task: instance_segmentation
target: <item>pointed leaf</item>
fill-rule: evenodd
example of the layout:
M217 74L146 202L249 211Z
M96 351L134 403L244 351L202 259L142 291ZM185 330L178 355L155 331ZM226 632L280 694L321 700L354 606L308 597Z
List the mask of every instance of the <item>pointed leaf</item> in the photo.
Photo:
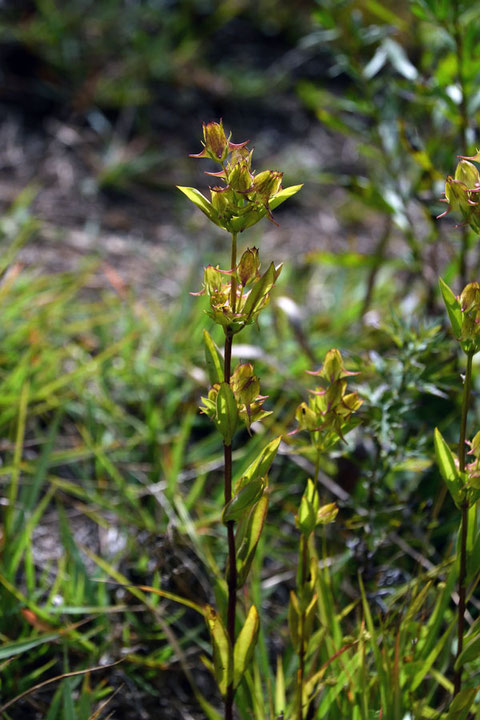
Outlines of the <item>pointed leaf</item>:
M288 611L288 623L292 644L295 650L297 651L299 647L299 631L300 615L301 615L298 598L292 590L290 593L290 601Z
M237 544L237 588L242 587L246 580L265 521L268 508L268 495L264 494L252 509L247 517L243 517L238 527L236 542Z
M269 206L271 210L275 209L286 200L294 195L300 191L304 184L299 185L291 186L283 189L270 198L269 202Z
M262 493L265 486L265 481L262 477L252 481L243 487L226 505L222 514L222 522L225 523L239 519L259 498Z
M189 200L195 204L211 221L220 226L221 226L219 221L217 212L213 206L196 188L180 186L176 187L187 196Z
M216 383L220 383L224 380L224 376L221 359L217 348L210 334L204 329L203 331L203 335L205 347L205 354L207 369L211 385L215 385Z
M212 606L208 605L205 608L205 617L211 638L213 653L213 657L215 676L221 695L225 698L228 686L232 683L232 652L230 640L224 625L220 617Z
M275 716L277 717L283 715L286 707L286 700L285 679L282 659L281 655L277 655L277 668L275 686Z
M462 689L453 699L446 717L446 720L464 720L468 714L473 703L478 690L476 687L470 688L467 687Z
M250 318L255 311L257 307L273 287L280 271L275 268L273 261L267 270L253 287L248 296L242 312Z
M476 660L480 657L480 635L478 635L467 642L460 655L457 659L454 666L455 672L462 668L464 664L471 661Z
M279 436L266 445L254 461L250 464L245 472L240 479L236 487L237 492L250 481L266 476L274 459L281 441L281 436Z
M233 688L237 688L251 660L254 651L258 636L259 628L259 617L256 607L252 605L242 628L235 643L234 652Z
M3 644L0 648L0 660L2 660L10 658L28 651L45 643L51 643L60 637L60 633L48 633L30 639L26 639Z
M216 415L215 422L224 439L225 445L230 446L237 425L238 417L238 410L235 398L232 389L228 383L222 381L217 395L216 406Z
M442 295L450 321L455 336L458 340L462 334L462 313L460 303L458 299L448 285L444 282L442 278L439 278L440 287Z
M462 485L460 475L455 464L453 456L448 446L437 427L435 428L434 435L434 441L436 457L440 472L457 507L461 508L462 496Z

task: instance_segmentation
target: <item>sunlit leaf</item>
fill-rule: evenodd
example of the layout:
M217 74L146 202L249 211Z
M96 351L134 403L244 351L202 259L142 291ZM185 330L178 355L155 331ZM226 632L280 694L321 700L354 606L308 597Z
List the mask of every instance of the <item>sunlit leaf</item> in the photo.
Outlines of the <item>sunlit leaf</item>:
M252 604L244 624L236 640L234 650L234 660L233 681L234 689L238 686L252 658L258 636L259 628L259 617L256 607Z

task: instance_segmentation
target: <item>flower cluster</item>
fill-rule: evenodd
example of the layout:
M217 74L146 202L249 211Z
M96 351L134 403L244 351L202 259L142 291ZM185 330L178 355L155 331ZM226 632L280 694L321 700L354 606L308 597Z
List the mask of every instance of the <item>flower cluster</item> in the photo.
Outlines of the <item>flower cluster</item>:
M304 402L299 405L296 412L296 417L300 430L306 430L310 432L320 431L324 436L325 441L339 438L343 439L344 434L350 429L350 422L352 414L361 406L362 401L356 392L347 392L347 377L358 374L345 369L340 352L336 349L331 349L327 354L323 365L318 371L308 373L317 377L319 386L311 392L312 396L308 403Z
M463 350L467 354L474 354L480 351L480 286L479 282L472 282L467 284L460 295L456 296L446 283L440 278L440 287L453 331Z
M254 248L247 248L243 254L238 265L234 270L226 271L210 265L205 268L203 288L197 295L208 295L211 309L206 312L214 321L232 334L239 332L243 327L254 322L263 308L269 303L270 293L280 274L283 265L276 267L271 263L265 273L261 276L259 269L258 249Z
M232 233L241 232L266 217L276 224L272 215L272 210L289 197L297 192L301 186L294 186L282 190L283 172L268 170L256 174L251 166L253 150L247 148L248 141L236 144L230 141L231 134L227 137L221 121L203 124L203 149L200 153L191 155L191 157L211 159L221 165L221 170L215 173L209 172L207 174L221 181L223 185L216 185L210 188L210 201L195 188L179 187L209 219L217 225Z
M230 381L230 387L233 393L236 405L237 418L244 423L249 432L252 423L263 419L272 413L263 409L263 404L267 396L260 395L260 385L258 377L254 373L253 365L250 363L244 363L238 365L232 374ZM214 421L218 418L218 398L221 385L217 383L210 388L207 397L202 397L203 405L200 410Z
M448 209L437 217L445 217L451 210L459 212L462 216L465 225L469 225L476 232L480 234L480 201L478 194L480 191L480 174L474 162L480 162L480 151L473 156L469 157L463 156L459 156L459 160L454 177L448 175L445 185L445 197L440 201L448 203Z

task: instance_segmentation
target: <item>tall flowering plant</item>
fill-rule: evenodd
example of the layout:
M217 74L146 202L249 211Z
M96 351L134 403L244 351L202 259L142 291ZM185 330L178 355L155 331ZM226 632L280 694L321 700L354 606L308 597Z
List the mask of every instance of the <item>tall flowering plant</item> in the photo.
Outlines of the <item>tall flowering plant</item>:
M252 151L248 147L248 141L234 144L219 121L203 124L203 150L192 157L212 160L221 168L216 172L207 172L215 184L210 189L210 198L193 187L178 187L211 221L231 235L231 259L229 268L210 265L204 269L203 289L198 294L207 296L209 304L208 315L224 332L224 348L222 357L209 333L204 329L206 360L211 386L202 401L201 410L212 420L223 440L224 454L224 505L221 518L227 529L228 553L226 566L227 602L226 614L211 606L205 607L205 619L211 635L214 674L224 702L225 720L232 720L234 696L252 657L259 629L259 617L255 604L246 609L237 625L237 592L246 582L265 520L268 506L268 472L281 440L277 438L269 442L233 487L232 442L237 429L244 425L250 433L251 424L270 415L263 407L265 398L260 392L260 382L251 363L244 363L232 368L232 349L234 337L255 320L266 306L283 266L272 264L262 273L258 248L247 247L237 259L237 236L264 218L275 224L273 210L300 190L301 185L282 188L283 175L280 171L267 170L257 173L252 168Z
M457 454L453 453L437 427L435 431L434 440L438 466L452 498L461 515L457 558L458 584L458 609L457 640L454 667L453 699L451 710L461 706L468 712L467 700L471 704L475 695L468 686L462 687L465 666L477 652L480 641L480 636L476 627L465 635L468 584L478 570L478 560L474 557L478 549L479 536L477 512L480 499L479 463L480 455L480 433L476 434L470 443L467 439L467 422L472 394L473 370L473 358L480 350L480 284L476 281L468 283L457 297L449 286L440 278L440 288L454 335L461 349L466 357L459 436ZM472 156L460 156L454 176L447 176L443 201L448 203L448 209L438 217L443 217L452 210L462 216L464 226L469 226L480 236L480 175L478 167L480 160L480 151ZM474 457L473 462L467 463L467 453Z

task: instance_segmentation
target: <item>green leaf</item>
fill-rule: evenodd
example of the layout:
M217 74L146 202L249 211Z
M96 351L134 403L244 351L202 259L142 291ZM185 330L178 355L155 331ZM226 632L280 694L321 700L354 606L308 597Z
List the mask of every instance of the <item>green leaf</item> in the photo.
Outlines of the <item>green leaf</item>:
M232 389L228 383L222 381L217 395L216 406L216 415L215 422L224 439L225 445L230 446L237 425L238 415L238 410L235 398Z
M228 686L232 683L233 678L232 671L232 661L233 655L230 640L224 625L220 617L211 605L205 606L205 619L210 633L212 645L215 677L221 694L225 698Z
M462 334L462 313L460 304L458 299L448 285L444 282L442 278L439 278L439 282L441 291L446 308L454 334L458 340Z
M233 688L237 688L251 660L254 651L258 636L259 628L259 617L256 607L252 605L248 613L247 617L235 643L234 651L233 674Z
M273 286L275 282L275 267L273 261L267 270L253 287L248 296L243 309L243 312L249 320L256 308Z
M249 508L257 501L262 493L265 486L265 480L261 477L250 482L246 485L226 504L222 514L222 522L225 523L239 519L245 512Z
M308 641L310 640L312 633L314 620L316 615L318 595L315 593L305 611L304 628L304 637L307 648L308 646Z
M277 655L277 667L275 685L275 716L277 717L284 714L286 706L286 700L285 679L282 659L281 655Z
M299 647L299 626L301 613L298 599L295 593L291 590L290 595L290 601L288 611L288 623L292 644L295 650L297 651Z
M465 663L477 660L480 655L480 634L471 639L467 642L460 655L457 659L454 666L455 672L462 668Z
M211 385L222 382L224 380L224 376L221 359L217 348L210 334L204 328L203 335L205 347L205 354L207 369Z
M28 651L45 643L51 643L60 637L60 633L50 633L41 635L31 639L17 641L3 644L0 648L0 660L4 660L10 658Z
M291 186L283 189L270 198L269 202L269 206L271 210L275 209L286 200L288 199L300 191L304 184L299 185Z
M281 441L281 436L279 436L266 445L266 446L249 466L238 482L236 488L236 493L245 485L253 480L266 476L274 459Z
M242 587L246 580L265 521L268 508L268 497L265 493L252 509L247 516L243 516L238 526L236 539L237 551L237 588Z
M176 187L187 196L189 200L195 204L209 219L217 225L222 226L219 220L217 212L213 206L196 188L180 186Z
M462 486L460 475L455 464L453 456L448 446L437 427L435 428L434 435L434 442L436 457L440 472L457 507L460 508L463 499Z
M316 515L312 504L305 493L302 497L298 514L295 519L297 527L307 538L314 529L316 524Z
M473 703L478 690L476 687L470 688L467 687L462 689L454 698L449 708L449 711L446 720L464 720L466 717Z

